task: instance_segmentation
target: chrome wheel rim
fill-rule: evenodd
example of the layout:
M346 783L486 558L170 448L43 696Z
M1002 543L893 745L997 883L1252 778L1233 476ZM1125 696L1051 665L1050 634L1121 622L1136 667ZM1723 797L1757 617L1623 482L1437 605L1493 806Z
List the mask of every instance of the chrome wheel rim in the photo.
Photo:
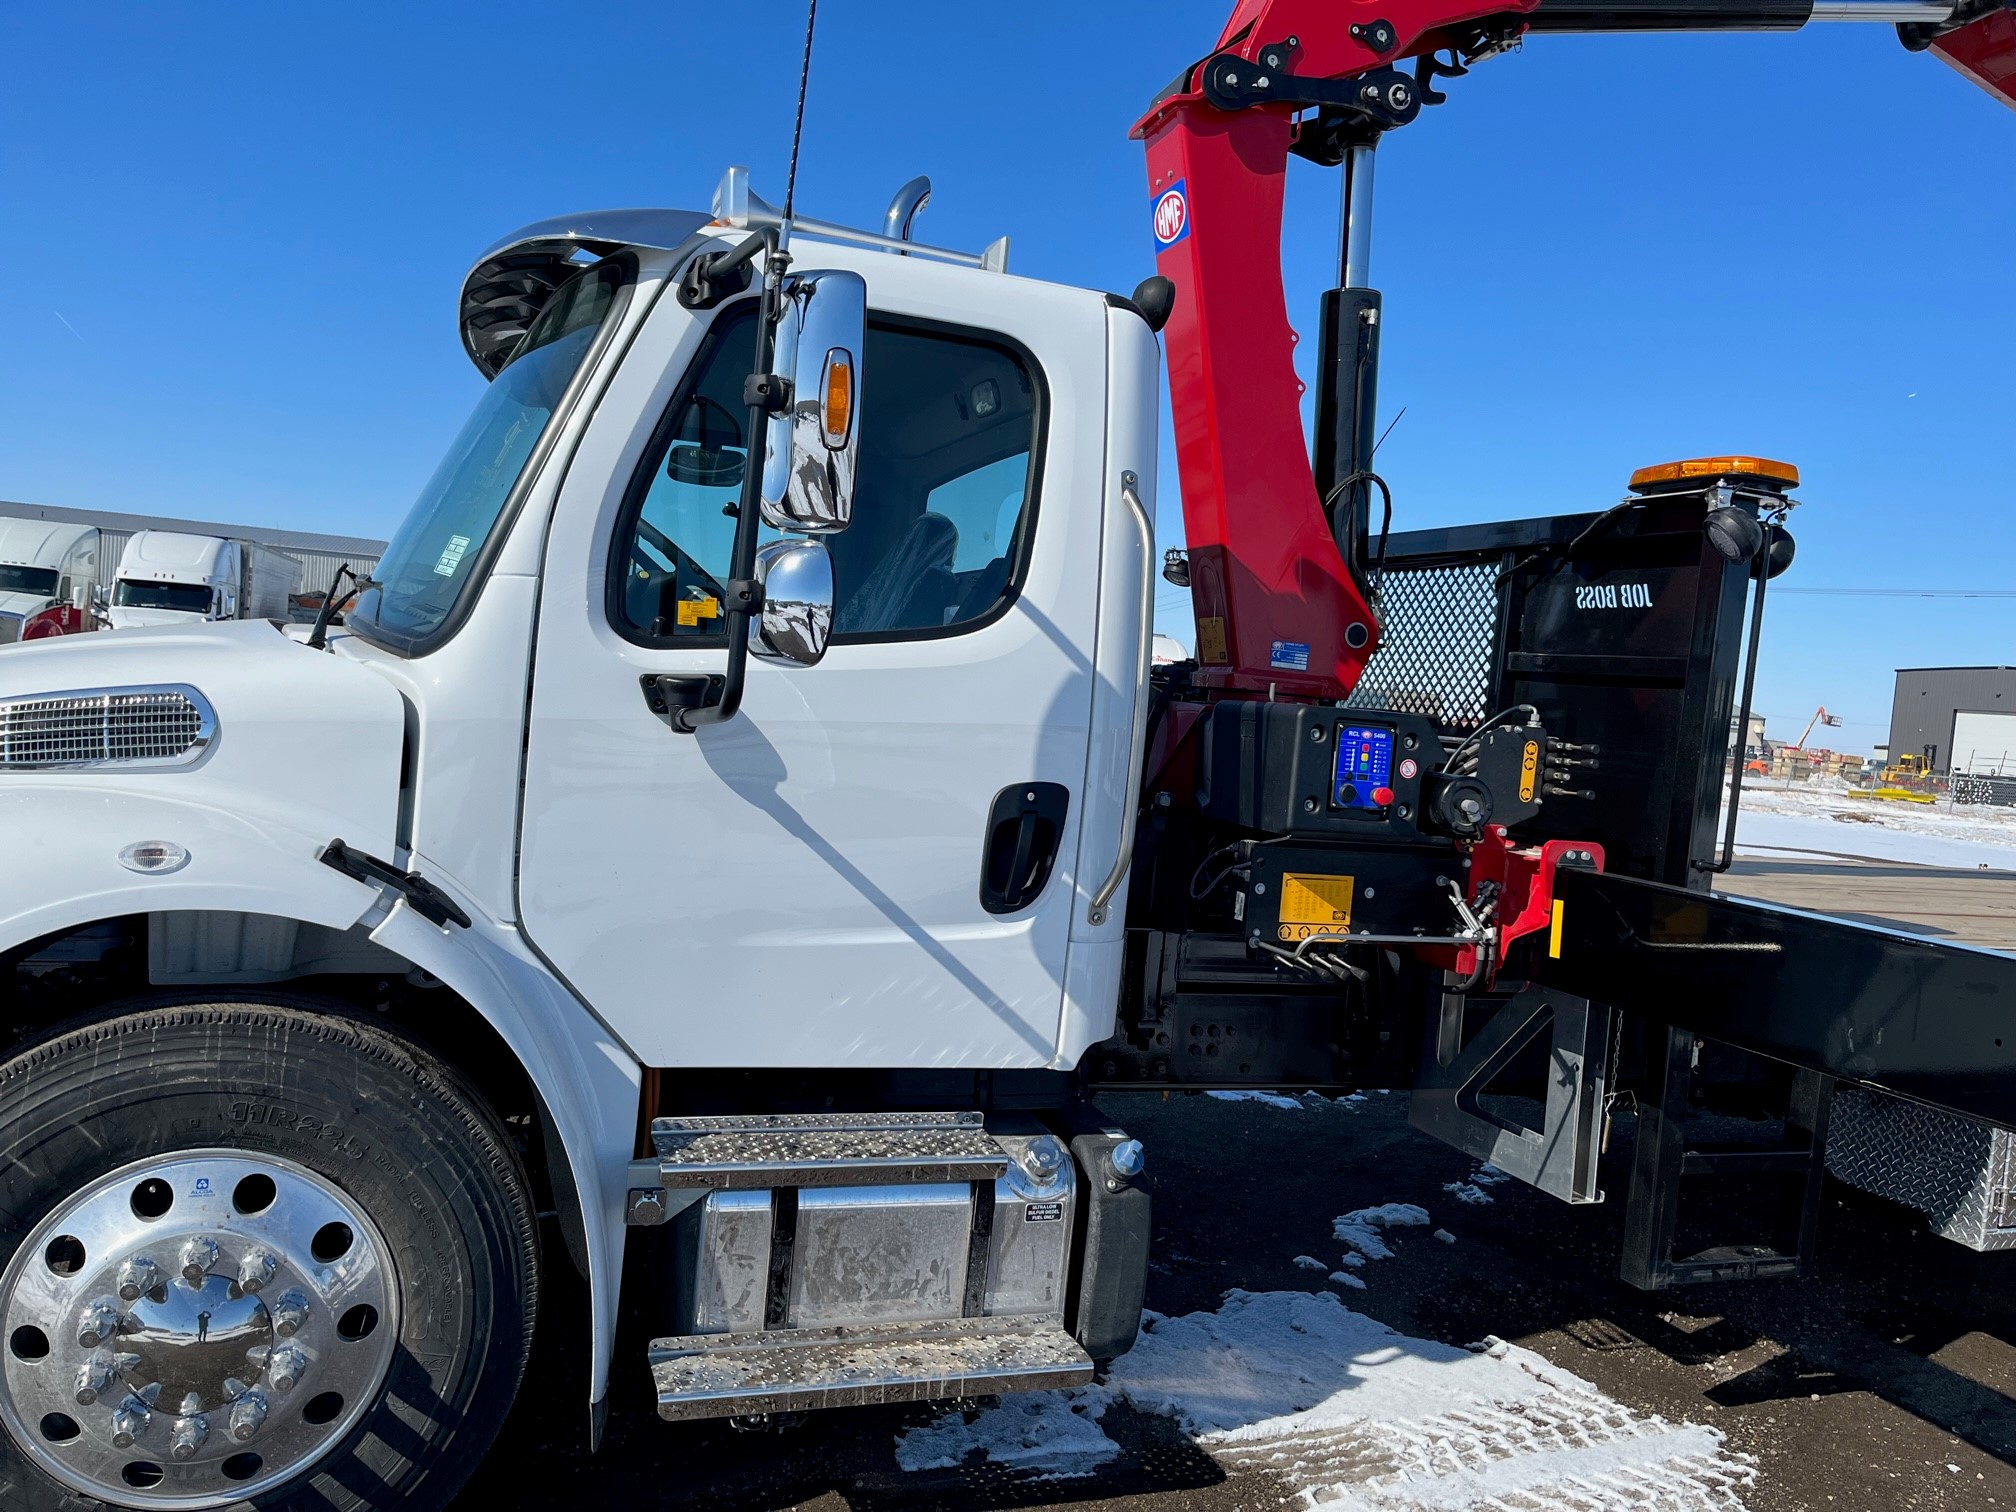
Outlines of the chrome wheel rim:
M28 1236L0 1279L0 1420L21 1449L59 1482L102 1501L137 1508L200 1508L237 1502L292 1479L335 1447L374 1401L390 1367L398 1335L396 1279L388 1247L367 1214L334 1184L292 1161L240 1151L180 1151L110 1172L60 1203Z

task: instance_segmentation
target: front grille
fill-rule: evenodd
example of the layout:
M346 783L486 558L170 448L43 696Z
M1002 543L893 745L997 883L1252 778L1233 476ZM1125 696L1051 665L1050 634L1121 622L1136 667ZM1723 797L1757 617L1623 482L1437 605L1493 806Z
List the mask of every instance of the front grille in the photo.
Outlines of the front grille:
M0 644L12 644L19 641L23 620L21 615L9 613L0 613Z
M200 757L215 732L214 714L205 698L194 689L177 685L77 690L0 700L0 769L70 768L115 765L180 765Z
M1388 709L1428 716L1450 733L1469 733L1492 711L1493 661L1499 613L1498 563L1493 561L1387 569L1379 598L1384 620L1383 638L1346 705Z

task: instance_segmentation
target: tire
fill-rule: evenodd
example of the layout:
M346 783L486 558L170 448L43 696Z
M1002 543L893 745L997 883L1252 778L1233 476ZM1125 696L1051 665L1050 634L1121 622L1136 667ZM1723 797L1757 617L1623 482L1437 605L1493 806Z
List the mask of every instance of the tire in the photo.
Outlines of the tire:
M282 1003L221 1002L127 1008L27 1049L0 1066L0 1420L0 1508L16 1512L159 1506L168 1495L198 1495L214 1505L279 1509L443 1508L492 1442L516 1395L531 1345L539 1282L535 1214L525 1173L497 1118L454 1069L368 1023ZM113 1257L142 1253L116 1227L145 1217L171 1255L158 1291L135 1290L129 1313L107 1332L107 1350L135 1349L101 1401L69 1408L71 1438L52 1437L49 1391L83 1391L67 1355L95 1340L68 1309L73 1286L96 1289ZM202 1427L188 1465L171 1458L193 1418L173 1417L160 1394L182 1366L250 1338L261 1341L204 1401ZM233 1230L233 1225L311 1221L326 1210L355 1217L317 1229L311 1257ZM155 1395L137 1447L119 1451L114 1401L132 1408L147 1378ZM51 1225L105 1238L100 1253L63 1263ZM177 1267L200 1231L221 1236L215 1275ZM211 1305L192 1332L147 1322L183 1305ZM298 1300L306 1362L282 1316ZM164 1191L176 1207L156 1219L142 1191ZM235 1414L251 1394L261 1401L249 1435ZM220 1463L227 1423L247 1451ZM274 1260L270 1288L238 1269ZM235 1207L223 1211L207 1174L218 1171ZM278 1193L257 1218L236 1218L269 1189ZM325 1266L325 1234L353 1247ZM50 1330L41 1363L26 1323ZM105 1458L146 1454L122 1469ZM370 1305L335 1313L354 1295ZM237 1175L257 1168L267 1187Z

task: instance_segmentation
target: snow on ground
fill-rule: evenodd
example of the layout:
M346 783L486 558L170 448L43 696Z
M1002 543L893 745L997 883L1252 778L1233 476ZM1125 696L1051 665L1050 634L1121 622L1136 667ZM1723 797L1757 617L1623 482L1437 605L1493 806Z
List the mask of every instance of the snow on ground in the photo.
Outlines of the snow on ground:
M909 1471L957 1467L971 1458L1027 1471L1044 1480L1087 1476L1122 1452L1097 1424L1114 1398L1104 1387L1092 1387L1004 1396L997 1405L966 1412L951 1412L927 1425L900 1434L895 1451L900 1468Z
M1756 1473L1752 1461L1725 1451L1717 1431L1638 1414L1530 1351L1491 1338L1469 1350L1406 1336L1344 1306L1334 1294L1232 1291L1216 1312L1149 1318L1133 1350L1114 1364L1105 1385L1011 1399L969 1417L955 1413L899 1439L898 1456L907 1468L957 1464L976 1453L1046 1475L1084 1475L1098 1464L1099 1417L1114 1399L1173 1420L1233 1475L1264 1472L1293 1490L1306 1508L1339 1512L1740 1512Z
M1224 1101L1245 1101L1258 1102L1276 1108L1300 1111L1306 1106L1300 1099L1269 1091L1243 1090L1210 1090L1205 1094L1211 1098Z
M1382 1235L1382 1231L1405 1227L1425 1227L1431 1222L1428 1212L1418 1205L1395 1202L1345 1213L1333 1221L1333 1235L1370 1259L1381 1260L1391 1258L1394 1252Z
M1488 1189L1509 1179L1509 1174L1486 1162L1479 1166L1467 1180L1445 1183L1444 1190L1466 1205L1487 1205L1496 1201Z
M2016 809L1981 806L1953 806L1943 799L1930 805L1848 797L1846 787L1809 784L1757 787L1745 784L1738 819L1738 852L1763 855L1786 851L1810 851L1888 861L1966 868L2016 869Z

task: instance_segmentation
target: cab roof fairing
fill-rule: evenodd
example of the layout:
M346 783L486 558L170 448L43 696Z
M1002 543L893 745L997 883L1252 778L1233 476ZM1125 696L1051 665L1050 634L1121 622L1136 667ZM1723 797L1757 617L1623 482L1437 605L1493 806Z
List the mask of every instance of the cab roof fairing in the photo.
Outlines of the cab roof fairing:
M668 209L619 209L580 213L531 223L492 245L478 259L463 282L459 308L459 327L464 348L486 380L494 378L554 292L583 265L572 260L582 250L602 258L626 249L673 251L683 246L714 221L710 213Z

